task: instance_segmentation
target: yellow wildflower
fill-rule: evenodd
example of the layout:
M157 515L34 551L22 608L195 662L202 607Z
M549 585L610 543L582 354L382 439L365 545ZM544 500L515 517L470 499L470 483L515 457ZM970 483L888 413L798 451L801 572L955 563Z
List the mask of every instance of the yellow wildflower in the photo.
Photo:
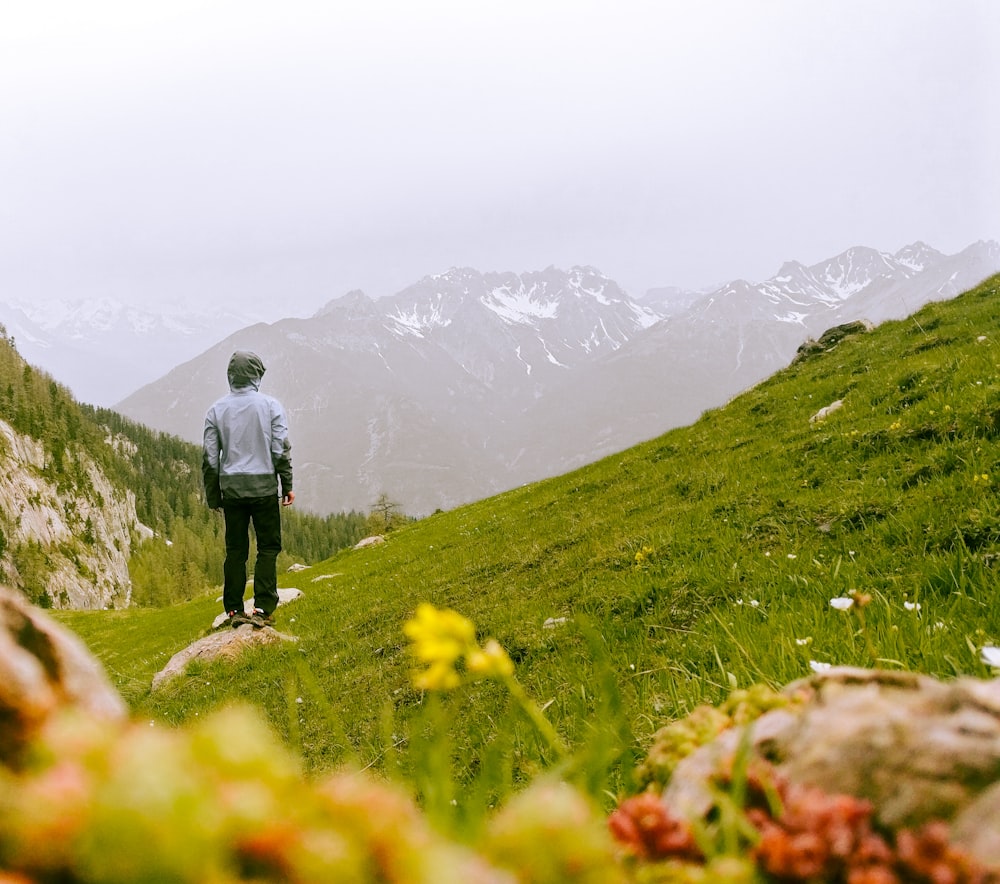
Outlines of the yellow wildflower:
M504 648L494 639L489 639L483 648L477 648L470 653L467 659L467 669L473 675L484 678L509 676L513 674L514 668L513 663Z
M514 667L509 655L495 639L491 639L482 647L476 642L474 623L452 610L439 610L428 603L420 603L414 616L403 625L404 632L411 641L410 653L420 661L429 665L411 673L414 686L419 690L436 691L452 690L462 685L463 679L500 678L513 698L527 715L550 748L562 759L567 751L561 737L513 675Z
M413 671L413 684L419 690L449 690L459 687L461 679L451 663L444 661L439 661L434 663L426 669L421 671Z
M634 557L634 563L637 568L642 568L653 559L655 552L653 548L647 545L643 545L636 553Z
M421 690L448 690L456 688L462 683L464 671L471 678L507 677L513 675L513 664L504 648L492 638L481 648L476 640L474 623L451 609L438 609L428 603L421 603L413 618L404 624L404 632L411 641L410 652L419 662L427 664L427 668L414 670L412 675L414 686Z
M411 652L420 661L432 664L440 662L452 665L462 657L471 647L475 646L475 628L471 621L452 610L440 610L428 603L421 603L417 608L415 616L404 624L404 632L411 641Z

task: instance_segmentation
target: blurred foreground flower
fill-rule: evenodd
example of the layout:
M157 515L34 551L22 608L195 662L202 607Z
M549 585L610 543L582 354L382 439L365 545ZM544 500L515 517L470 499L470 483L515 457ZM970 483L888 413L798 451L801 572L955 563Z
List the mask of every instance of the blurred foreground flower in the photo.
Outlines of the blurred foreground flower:
M486 678L511 676L513 672L513 664L508 654L495 639L489 639L482 648L477 648L470 653L467 658L467 668L471 674Z
M416 610L415 616L404 624L404 632L411 641L411 652L420 662L453 664L466 654L470 647L475 647L475 630L471 621L452 610L440 610L427 603L421 603Z
M53 718L41 732L24 767L16 771L0 766L0 883L70 882L207 884L383 881L398 884L439 884L443 881L508 882L511 876L434 830L414 801L400 789L358 773L342 772L309 781L260 713L248 707L228 707L182 730L137 721L113 725L75 710Z

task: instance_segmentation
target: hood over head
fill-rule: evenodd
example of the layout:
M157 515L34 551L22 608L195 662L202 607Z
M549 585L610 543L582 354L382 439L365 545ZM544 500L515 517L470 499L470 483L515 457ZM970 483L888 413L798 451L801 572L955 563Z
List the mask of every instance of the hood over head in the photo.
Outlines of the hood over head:
M259 388L260 382L265 372L265 367L260 357L251 351L235 351L229 362L227 372L230 388L238 388L252 386L255 390Z

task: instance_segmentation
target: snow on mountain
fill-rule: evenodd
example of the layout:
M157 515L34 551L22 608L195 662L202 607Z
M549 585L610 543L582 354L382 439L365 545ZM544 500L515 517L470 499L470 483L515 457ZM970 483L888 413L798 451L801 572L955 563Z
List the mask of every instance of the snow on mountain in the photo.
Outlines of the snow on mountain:
M1000 243L979 241L954 255L946 256L919 242L900 251L910 263L920 265L924 268L918 272L906 263L901 264L906 269L897 276L881 276L837 309L836 314L843 318L837 321L863 318L875 323L907 316L930 301L951 298L972 287L984 279L1000 270Z
M912 270L920 272L945 259L944 255L921 241L918 241L899 250L894 256L895 260L900 264Z
M994 242L976 243L956 255L946 256L920 241L902 249L895 255L865 247L853 247L838 255L810 266L794 261L785 262L773 277L757 284L739 280L728 283L694 301L682 318L689 321L765 319L769 316L776 321L798 326L816 334L837 323L857 318L878 322L907 315L934 298L953 297L1000 269L1000 245Z
M523 283L516 286L508 284L493 289L480 299L480 303L497 315L503 321L516 324L533 325L539 320L556 318L559 304L557 297L545 297L544 289L541 298L537 297L536 289L525 290Z
M470 268L456 268L426 278L377 304L398 335L414 335L443 349L470 375L502 393L505 400L516 401L520 395L538 396L549 381L599 352L623 346L636 333L662 319L654 310L634 302L617 284L592 267L573 267L568 272L551 267L541 271L524 273L502 272L483 273Z
M893 256L870 248L854 247L835 257L813 266L810 270L815 279L831 293L836 301L843 301L855 295L880 277L907 278L911 275Z

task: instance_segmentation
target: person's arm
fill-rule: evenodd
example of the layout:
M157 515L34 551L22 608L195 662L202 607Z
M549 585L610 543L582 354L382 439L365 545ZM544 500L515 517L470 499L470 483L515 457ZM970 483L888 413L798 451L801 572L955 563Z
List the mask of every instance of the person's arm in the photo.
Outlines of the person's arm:
M288 435L287 423L282 406L276 400L272 400L273 404L271 420L271 456L275 471L279 479L283 505L291 505L294 500L292 464L291 459L291 445Z
M220 437L214 418L214 410L210 410L206 416L203 434L203 450L202 471L207 505L211 508L216 509L222 506L223 501L220 483Z

